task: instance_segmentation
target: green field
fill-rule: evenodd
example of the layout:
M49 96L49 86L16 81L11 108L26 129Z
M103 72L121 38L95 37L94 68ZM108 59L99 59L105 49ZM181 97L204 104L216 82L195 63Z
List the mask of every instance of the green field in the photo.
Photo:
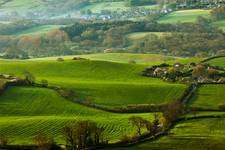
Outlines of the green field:
M225 68L225 57L223 57L219 58L213 59L206 63L210 63L208 64L215 66L219 66Z
M221 20L221 21L214 22L212 25L221 29L225 31L225 20Z
M88 59L92 60L105 61L115 62L122 63L129 63L129 61L133 60L138 64L149 66L165 63L167 63L172 64L178 62L186 64L186 63L195 62L199 62L205 59L206 58L189 58L175 57L162 55L156 54L144 54L126 53L99 53L97 54L80 55L60 56L64 59L67 60L71 59L70 60L74 57L79 57ZM47 57L45 58L40 58L30 59L33 60L39 60L37 61L44 60L55 60L59 57Z
M94 13L99 13L103 10L116 11L118 12L127 11L131 9L131 7L127 6L126 7L126 2L120 1L122 2L101 2L93 3L81 9L82 10L88 10L88 9L92 11ZM144 6L138 6L137 8L155 9L156 7L157 9L158 5L146 5Z
M33 0L31 4L30 0L11 0L9 1L3 5L1 5L0 10L1 11L7 12L9 13L16 10L16 11L20 12L24 12L30 10L39 10L44 7L44 1L40 0Z
M43 34L55 29L60 29L58 28L62 27L62 25L42 25L38 26L30 28L17 32L14 34L12 35L21 36L34 36Z
M128 122L128 118L133 115L137 116L141 116L147 119L152 119L154 115L148 114L115 114L102 111L90 108L76 104L61 97L54 91L47 89L27 87L10 87L0 98L0 134L8 137L12 143L25 144L31 143L34 136L38 134L45 134L51 137L54 137L56 141L60 143L64 143L64 139L62 137L62 130L65 125L72 123L78 120L92 120L97 122L99 126L106 128L105 134L111 143L119 140L123 134L132 134L135 132L133 126Z
M147 78L142 76L141 73L146 66L134 64L117 63L100 61L95 61L83 60L77 61L67 60L63 62L57 62L56 60L40 61L0 61L1 69L0 67L0 72L5 73L14 74L22 76L23 72L27 70L34 74L37 80L47 79L51 85L57 85L73 89L77 92L76 93L81 99L83 101L107 107L114 107L127 105L132 104L160 104L169 102L177 100L181 96L183 92L186 88L186 86L181 84L173 84L164 82L158 79Z
M208 108L208 109L212 108L213 109L218 109L218 106L221 105L225 105L225 95L224 88L225 90L225 85L204 85L199 88L194 96L190 102L190 105L194 107Z
M212 150L222 150L224 149L224 145L225 135L224 137L225 129L224 127L225 123L225 119L215 119L211 118L213 119L202 119L187 121L180 123L173 128L168 136L162 137L159 139L152 142L145 142L145 143L130 147L124 148L116 148L116 150L149 150L151 149L156 150L207 150L205 149Z
M128 34L127 37L129 40L134 40L132 41L139 40L140 40L149 35L153 34L159 36L159 37L170 33L166 32L133 32L135 33Z
M169 14L158 19L160 20L157 20L161 23L169 23L186 22L192 22L196 21L196 20L198 16L209 17L210 10L194 9L190 9L192 10L186 10L176 11Z

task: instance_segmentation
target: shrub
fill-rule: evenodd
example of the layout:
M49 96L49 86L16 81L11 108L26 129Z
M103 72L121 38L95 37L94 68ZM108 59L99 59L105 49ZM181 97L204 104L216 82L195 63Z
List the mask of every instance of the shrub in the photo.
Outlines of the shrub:
M43 79L44 80L41 80L42 87L48 87L48 81Z
M0 146L6 146L9 142L8 138L5 136L1 135L0 138Z
M53 139L49 138L45 135L42 135L40 134L36 136L33 138L34 143L37 145L37 150L49 150L53 148L55 144Z
M136 61L135 60L131 60L127 63L132 64L136 64Z
M61 62L65 60L62 58L57 58L57 61Z

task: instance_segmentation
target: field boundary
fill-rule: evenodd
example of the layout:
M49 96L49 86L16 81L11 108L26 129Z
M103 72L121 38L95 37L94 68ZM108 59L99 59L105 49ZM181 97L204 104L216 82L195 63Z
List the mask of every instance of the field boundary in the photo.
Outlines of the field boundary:
M214 59L221 58L225 57L225 55L221 55L223 56L217 56L211 57L201 61L203 63L205 63Z

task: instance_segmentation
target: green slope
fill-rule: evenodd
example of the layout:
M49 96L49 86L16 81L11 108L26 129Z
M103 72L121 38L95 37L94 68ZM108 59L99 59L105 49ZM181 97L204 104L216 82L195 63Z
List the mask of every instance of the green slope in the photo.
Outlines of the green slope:
M209 14L210 10L196 9L192 9L188 10L182 10L173 12L158 19L160 20L157 20L161 23L169 23L186 22L192 22L196 21L197 17L201 16L204 17L209 17Z
M224 88L225 90L225 85L202 85L197 91L193 98L191 99L190 104L190 105L194 107L198 107L212 109L218 109L218 106L221 105L225 105L225 95Z
M5 73L9 73L13 74L20 75L26 70L27 70L34 74L37 80L47 79L50 84L57 85L75 90L78 96L84 101L91 103L95 103L102 106L109 107L122 106L130 104L158 104L165 103L177 100L182 94L186 87L185 85L177 84L172 84L164 82L158 79L149 78L141 76L141 73L146 66L140 65L126 64L109 62L99 61L93 61L85 60L77 61L67 60L63 62L58 62L55 60L50 60L46 61L0 61L0 72Z
M134 128L128 121L129 117L136 114L116 114L106 112L82 106L66 100L61 97L54 91L47 89L27 87L10 87L0 98L0 134L7 136L13 143L23 144L32 143L32 139L35 135L40 134L45 134L51 137L54 137L58 143L64 143L62 136L62 130L65 125L74 122L78 120L92 120L97 122L99 126L105 127L106 129L105 133L111 143L119 140L123 134L131 134L134 132ZM148 114L138 114L136 116L141 116L148 119L152 119L154 115Z
M165 63L173 64L177 62L184 63L196 62L200 62L200 61L205 59L203 58L187 58L168 56L156 54L148 54L130 53L98 53L96 54L79 55L61 56L62 58L67 60L70 59L70 60L74 57L79 57L88 59L93 60L106 61L124 63L129 63L129 61L133 60L138 64L148 65L149 66ZM36 58L30 60L55 60L59 57L48 57L44 58ZM131 35L133 39L136 35L137 34L139 35L139 31L138 33L132 33ZM141 35L143 34L141 33L140 33Z
M223 57L219 58L213 59L206 63L210 63L208 64L215 66L219 66L225 68L225 57Z
M225 145L224 146L225 135L224 137L225 129L224 127L225 123L225 119L198 119L200 120L196 120L186 121L181 123L177 125L171 130L169 135L161 138L158 140L151 142L146 142L132 147L122 148L116 148L116 150L138 150L136 149L145 150L151 150L149 149L158 150L207 150L205 149L212 150L223 150Z

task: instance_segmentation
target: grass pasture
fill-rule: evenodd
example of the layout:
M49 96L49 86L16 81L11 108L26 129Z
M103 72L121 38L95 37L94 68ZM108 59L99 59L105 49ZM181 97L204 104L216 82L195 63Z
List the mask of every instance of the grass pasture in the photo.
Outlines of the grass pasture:
M131 104L160 104L169 102L177 100L182 94L186 88L186 86L181 84L172 84L164 82L158 79L154 79L141 76L141 73L146 66L140 65L99 61L82 60L80 61L65 60L64 62L58 62L55 60L49 60L43 61L16 61L12 62L6 61L1 61L0 63L1 65L0 72L11 74L16 74L22 76L23 72L27 70L34 74L38 82L43 79L48 80L50 84L57 85L69 88L74 89L81 100L97 104L106 107L110 107L125 106Z
M197 120L193 120L187 121L180 123L173 128L168 136L161 137L161 138L152 142L146 142L135 146L124 148L115 148L118 150L135 150L139 149L144 150L150 150L148 149L158 150L207 150L205 149L214 150L212 149L222 150L224 149L224 145L225 135L224 137L225 129L224 127L225 123L225 119L199 119Z
M106 129L105 133L108 138L110 142L114 142L120 139L123 134L131 134L135 131L133 126L128 122L128 118L136 114L116 114L106 112L90 108L76 104L70 101L66 100L61 97L54 91L47 89L28 87L10 87L0 98L0 134L4 134L5 136L9 137L12 143L23 144L27 144L32 143L32 139L35 135L40 134L45 134L56 139L58 143L63 143L62 132L62 128L67 124L73 123L78 120L92 120L97 122L99 126L105 127ZM153 119L153 115L149 114L137 114L139 116L149 119Z
M221 20L221 21L214 22L212 25L215 27L217 27L225 31L225 20Z
M62 58L66 60L70 60L74 57L79 57L88 59L92 60L103 61L115 62L122 63L129 63L129 61L133 60L138 64L148 66L150 66L165 63L173 64L174 63L178 62L182 63L199 62L205 59L206 58L185 58L177 57L167 56L156 54L148 54L122 53L96 53L98 54L79 55L65 56L61 56ZM59 57L48 57L44 58L40 58L30 59L37 61L55 60Z
M159 18L158 22L161 23L169 23L186 22L192 22L196 21L196 20L198 16L209 17L210 10L196 9L192 9L190 10L182 10L173 12L167 15L160 18Z
M211 64L209 65L217 66L225 68L225 57L223 57L219 58L213 59L208 62L207 63Z
M128 34L127 37L128 39L133 41L138 40L140 40L149 35L152 34L156 35L160 37L166 34L170 34L166 32L133 32L135 33Z
M224 105L225 103L225 95L224 88L225 90L225 86L224 84L222 85L204 85L200 87L197 91L197 92L194 96L190 102L190 105L194 107L199 107L209 109L218 109L219 104L220 105Z

